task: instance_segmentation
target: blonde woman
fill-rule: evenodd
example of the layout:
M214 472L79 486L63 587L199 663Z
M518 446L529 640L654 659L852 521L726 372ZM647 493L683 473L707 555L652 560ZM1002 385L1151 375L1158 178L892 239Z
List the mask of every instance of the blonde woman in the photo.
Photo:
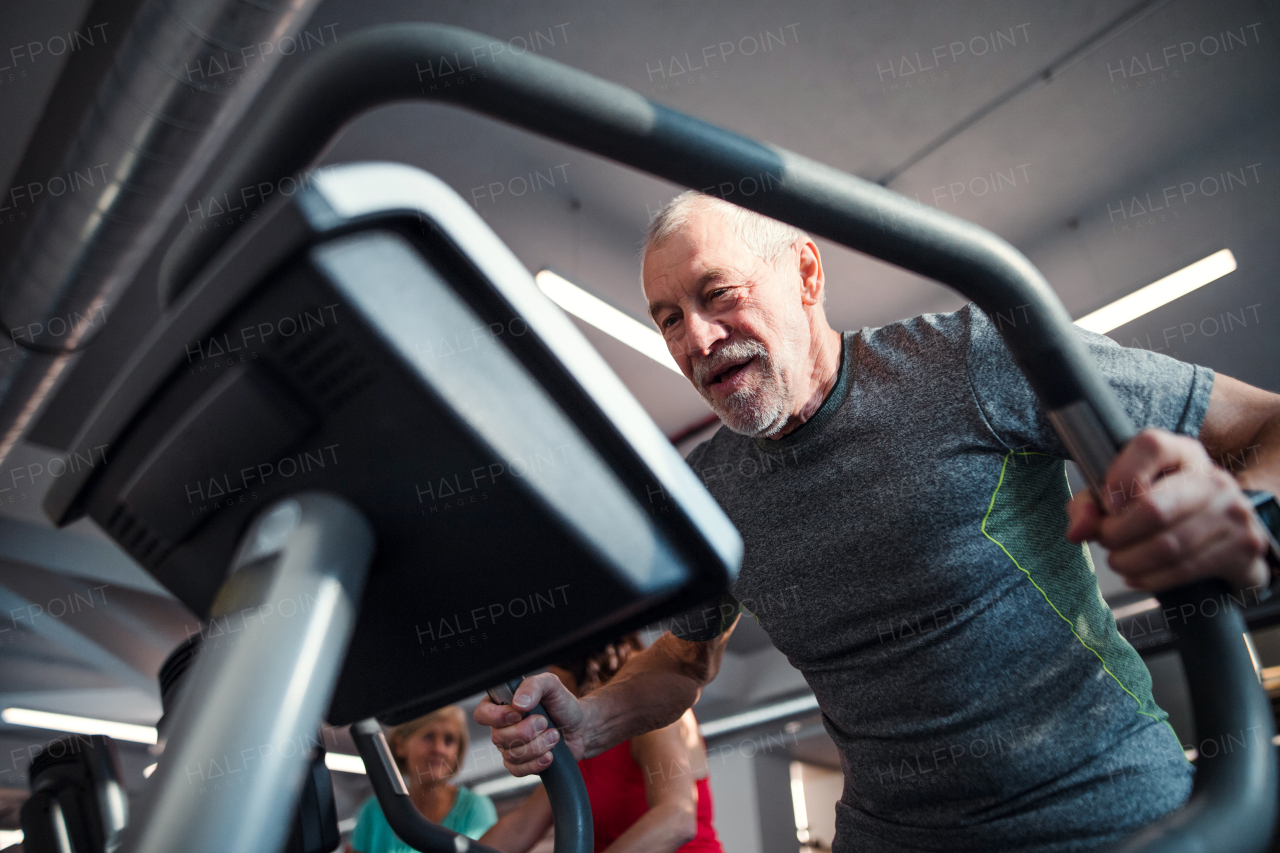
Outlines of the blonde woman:
M468 731L463 710L456 706L448 706L394 728L388 738L388 744L404 779L414 805L428 820L476 840L498 821L495 806L489 798L448 782L459 770L468 745ZM413 853L413 849L396 836L387 822L375 798L371 798L361 807L356 827L346 849L347 853Z

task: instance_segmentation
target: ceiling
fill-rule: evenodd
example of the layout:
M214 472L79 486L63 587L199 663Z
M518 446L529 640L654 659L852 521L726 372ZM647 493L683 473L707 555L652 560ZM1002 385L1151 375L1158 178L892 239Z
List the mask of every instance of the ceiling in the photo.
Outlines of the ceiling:
M1238 271L1111 333L1122 345L1147 346L1280 392L1278 282L1280 266L1280 0L1190 0L850 3L827 0L704 2L408 2L404 0L326 0L307 27L345 37L370 24L409 20L443 22L482 31L512 46L531 39L540 53L636 90L667 105L872 180L984 226L1011 241L1040 267L1076 317L1226 246L1237 255ZM55 533L38 510L54 449L32 440L20 445L0 472L0 563L0 703L152 723L159 711L155 669L195 620L86 522ZM354 121L324 154L323 163L393 159L431 170L467 199L531 270L549 266L640 320L646 313L638 282L638 246L649 218L679 187L454 108L414 103L379 108ZM838 329L874 326L923 312L954 310L964 301L935 284L819 239L828 280L827 314ZM709 411L684 379L585 325L584 332L668 435L704 419ZM5 182L16 167L61 66L55 57L18 60L0 55L0 165ZM765 637L745 629L707 707L740 708L804 689ZM77 25L87 3L0 3L0 47L44 40ZM118 362L106 356L81 361L64 394L62 419L71 424ZM155 317L154 282L145 281L116 307L121 337L135 334ZM112 605L51 618L51 602L97 589ZM51 444L67 432L50 418L31 436ZM0 770L0 787L25 784L16 766ZM3 737L20 743L42 735L9 728Z

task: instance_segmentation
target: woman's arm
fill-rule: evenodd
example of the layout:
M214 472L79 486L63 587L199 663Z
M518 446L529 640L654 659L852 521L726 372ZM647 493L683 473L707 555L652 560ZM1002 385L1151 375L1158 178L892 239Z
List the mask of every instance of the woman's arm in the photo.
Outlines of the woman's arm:
M530 797L520 806L504 816L479 839L480 843L487 845L505 853L523 853L533 847L546 833L552 822L551 807L544 787L539 784Z
M608 847L606 853L672 853L695 837L697 832L695 779L690 766L689 751L686 745L680 720L673 724L631 739L632 754L644 774L649 810Z
M693 712L690 708L680 719L681 735L688 750L692 776L695 781L708 778L709 774L709 759L705 745L699 730L699 725Z

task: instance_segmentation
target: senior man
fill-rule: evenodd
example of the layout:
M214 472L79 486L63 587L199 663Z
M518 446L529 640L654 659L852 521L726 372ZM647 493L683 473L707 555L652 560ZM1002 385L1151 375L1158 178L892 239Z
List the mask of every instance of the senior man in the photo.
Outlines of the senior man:
M1110 564L1133 588L1155 590L1214 575L1253 596L1267 586L1266 538L1239 486L1280 492L1280 397L1205 369L1079 332L1135 423L1147 427L1127 445L1109 470L1106 514L1086 492L1071 498L1064 471L1065 450L990 320L975 306L843 334L831 329L822 310L825 281L818 246L794 228L707 196L685 192L654 218L646 242L642 276L651 315L679 367L726 424L687 458L744 536L745 559L723 619L702 634L664 635L602 689L578 701L548 674L527 678L509 708L484 701L475 713L517 776L542 770L561 735L580 758L677 719L716 673L741 600L810 685L841 755L846 785L837 808L835 851L961 850L1084 851L1104 847L1177 808L1190 793L1193 770L1152 694L1149 674L1102 602L1084 539L1095 539L1110 550ZM1209 457L1247 450L1252 464L1232 478ZM540 701L559 726L518 714Z

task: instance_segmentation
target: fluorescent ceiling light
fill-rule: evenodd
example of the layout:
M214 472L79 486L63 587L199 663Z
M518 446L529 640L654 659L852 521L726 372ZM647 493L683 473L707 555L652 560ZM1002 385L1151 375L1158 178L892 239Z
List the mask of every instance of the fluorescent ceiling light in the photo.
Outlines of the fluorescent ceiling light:
M544 269L536 274L535 280L541 290L564 310L629 346L678 374L683 375L671 356L661 335L653 329L587 292L554 272Z
M1118 619L1124 618L1128 616L1158 608L1160 604L1158 600L1152 597L1139 600L1126 605L1119 606L1112 609L1113 618Z
M336 771L357 774L366 774L367 771L362 759L359 755L330 752L326 752L325 757L326 766L330 769Z
M0 720L10 724L85 735L102 734L116 739L151 744L157 743L157 731L155 727L130 724L47 712L12 707L0 712Z
M790 782L795 824L799 840L806 843L809 839L809 827L803 782L803 772L800 762L792 761L789 768L790 772Z
M1104 334L1230 273L1237 269L1236 259L1228 248L1214 253L1077 320L1076 324L1088 330ZM535 281L543 292L564 310L656 361L674 372L683 375L671 357L663 339L658 332L582 289L554 272L544 269L536 274Z
M815 710L819 707L816 697L812 694L795 699L783 701L757 709L702 723L699 728L703 737L707 738L788 716L795 715Z
M1227 248L1214 253L1077 320L1076 324L1090 331L1104 334L1236 270L1237 266L1233 253Z
M505 776L481 782L471 786L471 790L475 793L487 796L492 796L517 791L535 786L541 782L540 776L532 774L524 777Z

